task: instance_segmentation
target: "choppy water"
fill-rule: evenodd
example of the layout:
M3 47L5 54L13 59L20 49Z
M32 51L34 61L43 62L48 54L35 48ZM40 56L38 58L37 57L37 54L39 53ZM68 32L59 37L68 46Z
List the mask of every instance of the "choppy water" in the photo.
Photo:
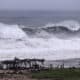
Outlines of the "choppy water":
M44 58L50 60L61 59L76 58L80 58L80 46L79 48L80 40L80 14L79 10L78 12L71 11L69 12L51 11L0 11L0 59L11 59L15 57L15 56L21 58Z

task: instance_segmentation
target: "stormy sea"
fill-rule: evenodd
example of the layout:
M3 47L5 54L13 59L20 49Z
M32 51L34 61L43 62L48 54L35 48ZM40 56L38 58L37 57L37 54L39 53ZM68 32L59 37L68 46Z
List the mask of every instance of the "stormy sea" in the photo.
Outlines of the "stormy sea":
M9 59L13 59L14 57L23 58L38 58L43 59L41 58L48 60L58 60L67 59L80 58L80 12L78 11L44 11L0 11L0 60Z

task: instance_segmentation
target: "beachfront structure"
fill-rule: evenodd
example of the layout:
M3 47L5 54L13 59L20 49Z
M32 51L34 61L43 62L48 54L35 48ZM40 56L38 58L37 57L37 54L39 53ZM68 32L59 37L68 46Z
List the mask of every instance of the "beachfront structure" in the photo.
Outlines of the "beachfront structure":
M39 69L43 67L44 65L44 59L20 59L16 58L13 60L7 60L0 62L3 64L1 64L4 70L5 69L16 69L14 70L23 69Z
M74 59L60 60L51 60L53 61L50 60L46 61L48 60L40 59L23 59L15 58L12 60L5 60L0 62L0 69L13 69L18 70L23 69L30 70L28 69L34 70L38 69L38 70L52 68L80 68L80 59Z

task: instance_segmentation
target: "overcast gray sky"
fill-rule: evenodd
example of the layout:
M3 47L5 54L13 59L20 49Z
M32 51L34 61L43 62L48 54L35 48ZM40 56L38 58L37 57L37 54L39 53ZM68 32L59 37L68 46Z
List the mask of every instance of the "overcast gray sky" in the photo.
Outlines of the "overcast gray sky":
M11 10L80 10L80 0L0 0L0 10L4 10L2 9L6 10L4 9L8 10L6 9Z

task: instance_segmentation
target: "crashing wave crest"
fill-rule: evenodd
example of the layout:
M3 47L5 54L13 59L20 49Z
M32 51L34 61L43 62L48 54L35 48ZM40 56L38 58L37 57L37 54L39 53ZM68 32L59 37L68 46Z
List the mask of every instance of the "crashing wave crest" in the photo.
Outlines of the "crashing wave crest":
M62 26L68 28L69 30L76 31L80 29L80 25L79 22L72 20L66 20L68 21L63 21L58 23L52 24L48 24L45 26L44 27L44 28L53 27L61 27Z

